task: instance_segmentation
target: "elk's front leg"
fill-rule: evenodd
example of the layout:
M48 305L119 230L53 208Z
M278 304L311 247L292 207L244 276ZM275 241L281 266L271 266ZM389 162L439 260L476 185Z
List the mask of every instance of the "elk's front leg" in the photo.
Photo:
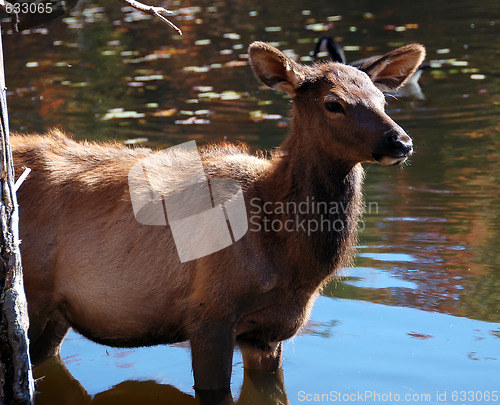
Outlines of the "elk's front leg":
M242 350L243 361L245 369L262 371L267 372L271 372L279 369L282 365L282 341L279 342L252 344L246 342L240 344L241 352Z
M209 391L222 393L226 392L230 396L230 382L232 367L232 361L234 346L234 331L233 326L219 323L204 323L197 326L195 331L192 331L190 340L192 355L192 364L196 390L200 395L205 394Z

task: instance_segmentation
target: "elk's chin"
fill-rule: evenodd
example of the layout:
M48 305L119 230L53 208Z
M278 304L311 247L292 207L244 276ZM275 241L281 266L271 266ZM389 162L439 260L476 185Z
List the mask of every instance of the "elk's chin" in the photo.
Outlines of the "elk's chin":
M407 155L393 156L386 155L375 153L373 153L372 156L375 161L383 165L390 166L396 166L401 164L407 160Z

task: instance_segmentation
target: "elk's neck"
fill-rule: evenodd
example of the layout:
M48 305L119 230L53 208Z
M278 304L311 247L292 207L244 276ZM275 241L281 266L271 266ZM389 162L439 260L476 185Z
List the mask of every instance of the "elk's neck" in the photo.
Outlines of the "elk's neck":
M357 239L357 231L359 218L362 211L363 203L361 188L364 176L364 172L360 164L351 163L333 158L324 150L310 151L307 145L295 145L288 142L283 145L283 154L273 159L273 168L263 181L260 196L263 202L269 201L268 208L264 214L270 227L275 220L275 227L270 229L270 233L278 233L284 260L290 264L294 271L302 274L305 283L319 284L334 273L338 268L349 264L353 254L353 249ZM286 229L285 222L289 225Z

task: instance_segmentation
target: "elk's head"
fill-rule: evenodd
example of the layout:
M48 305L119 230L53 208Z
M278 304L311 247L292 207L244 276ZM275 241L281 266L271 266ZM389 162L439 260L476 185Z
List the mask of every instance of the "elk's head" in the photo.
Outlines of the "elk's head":
M385 98L383 93L401 87L420 65L425 55L424 46L417 44L410 44L394 50L383 56L370 60L359 69L339 63L318 63L308 66L297 63L271 45L261 42L253 42L249 48L250 63L257 77L269 87L287 92L293 99L292 125L290 137L306 152L313 152L314 149L324 151L333 158L352 163L367 161L377 162L386 165L396 165L405 161L413 152L412 141L408 134L384 112Z

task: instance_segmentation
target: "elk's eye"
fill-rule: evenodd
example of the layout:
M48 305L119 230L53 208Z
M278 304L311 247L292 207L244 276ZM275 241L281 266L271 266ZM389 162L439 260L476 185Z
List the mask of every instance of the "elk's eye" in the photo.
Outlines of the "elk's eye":
M333 113L345 113L344 109L341 103L335 101L325 102L325 106L327 110Z

